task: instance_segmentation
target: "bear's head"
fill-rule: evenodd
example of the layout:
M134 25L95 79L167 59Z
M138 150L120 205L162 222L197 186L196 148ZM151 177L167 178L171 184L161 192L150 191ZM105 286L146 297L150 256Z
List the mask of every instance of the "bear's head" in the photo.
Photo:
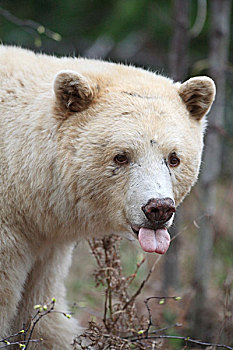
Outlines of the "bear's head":
M209 77L198 77L192 78L183 83L175 83L170 79L139 69L106 63L99 63L102 69L82 74L72 71L62 71L57 74L54 81L55 102L54 115L59 126L57 139L60 177L62 192L69 202L72 213L77 219L80 232L96 235L130 231L136 234L143 249L148 252L164 253L169 246L170 238L167 229L172 223L176 208L196 182L200 166L203 146L203 136L206 124L205 117L211 106L215 96L215 84Z

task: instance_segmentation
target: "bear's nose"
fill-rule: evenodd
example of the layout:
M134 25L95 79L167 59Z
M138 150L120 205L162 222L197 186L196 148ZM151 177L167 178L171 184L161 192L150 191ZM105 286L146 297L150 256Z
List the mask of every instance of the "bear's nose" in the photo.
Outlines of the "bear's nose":
M156 198L158 199L151 198L145 206L142 206L142 209L147 218L148 219L152 222L156 221L164 223L168 221L176 210L174 201L170 198Z

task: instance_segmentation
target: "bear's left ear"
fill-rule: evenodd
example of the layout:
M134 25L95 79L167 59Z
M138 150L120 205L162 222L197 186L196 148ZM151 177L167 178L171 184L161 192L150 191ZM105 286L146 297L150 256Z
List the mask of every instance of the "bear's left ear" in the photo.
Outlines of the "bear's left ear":
M215 97L216 90L214 82L211 78L202 76L198 77L195 77L188 80L180 85L178 89L178 92L191 116L197 120L202 120L200 119L205 116L210 109Z
M55 76L53 88L55 93L56 99L60 107L65 111L73 112L77 112L81 111L85 109L89 106L92 101L94 97L94 93L89 84L87 79L83 76L75 71L64 70L61 71Z

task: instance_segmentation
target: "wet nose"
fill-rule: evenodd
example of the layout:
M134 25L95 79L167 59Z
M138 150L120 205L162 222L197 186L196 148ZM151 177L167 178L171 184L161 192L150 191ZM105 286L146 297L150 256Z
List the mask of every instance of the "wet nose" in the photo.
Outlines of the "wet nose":
M174 201L170 198L160 198L154 199L150 199L146 205L141 207L146 217L152 222L156 221L164 223L168 221L172 216L172 215L175 211L175 205Z

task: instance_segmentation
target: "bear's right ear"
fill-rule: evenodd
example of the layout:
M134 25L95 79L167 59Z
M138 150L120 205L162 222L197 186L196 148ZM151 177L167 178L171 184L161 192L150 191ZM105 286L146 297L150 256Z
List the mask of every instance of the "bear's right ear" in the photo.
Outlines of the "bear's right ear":
M197 120L201 120L204 115L206 115L210 109L215 97L216 90L214 82L211 78L203 76L191 78L178 86L178 92L191 116L192 117Z
M90 104L94 98L94 94L86 78L80 74L74 71L64 70L58 73L55 77L53 87L57 102L60 108L62 108L64 112L79 112L87 108Z

